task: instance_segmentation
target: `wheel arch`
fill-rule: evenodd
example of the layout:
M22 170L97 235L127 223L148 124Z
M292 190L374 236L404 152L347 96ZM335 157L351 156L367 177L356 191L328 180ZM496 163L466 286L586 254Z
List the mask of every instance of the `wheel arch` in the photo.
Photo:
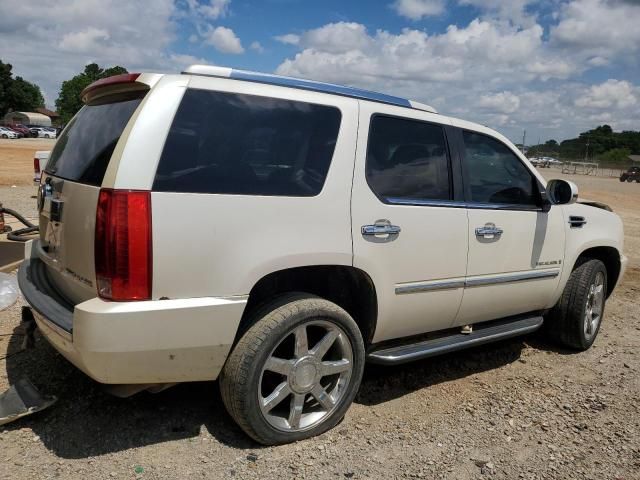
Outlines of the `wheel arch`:
M584 249L577 258L573 266L572 271L574 270L583 263L591 259L596 259L603 262L607 270L607 298L609 297L618 282L621 269L620 253L615 247L607 246L597 246Z
M378 310L377 295L373 281L366 272L353 266L337 265L314 265L288 268L269 273L256 282L250 291L248 301L239 325L236 342L255 321L252 317L252 313L263 304L270 301L280 295L290 292L302 292L316 295L337 304L350 314L360 329L366 347L370 344L375 332L377 322Z

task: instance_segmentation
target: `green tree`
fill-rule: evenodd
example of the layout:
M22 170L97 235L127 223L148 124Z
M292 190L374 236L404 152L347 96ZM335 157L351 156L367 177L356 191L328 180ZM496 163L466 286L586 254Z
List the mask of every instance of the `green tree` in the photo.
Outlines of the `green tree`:
M19 77L12 78L12 65L7 63L0 62L0 117L10 111L32 111L39 107L44 107L44 99L38 86Z
M33 83L29 82L18 76L13 81L8 90L7 95L9 106L15 111L33 111L37 108L44 107L44 99L39 87Z
M97 80L119 74L128 73L125 68L118 66L105 69L94 63L85 66L84 71L70 79L63 82L60 91L59 95L55 103L62 122L66 123L79 111L83 104L79 94L89 85Z
M630 149L622 148L616 148L610 150L599 156L599 160L605 163L614 164L627 163L629 162L628 157L631 153Z

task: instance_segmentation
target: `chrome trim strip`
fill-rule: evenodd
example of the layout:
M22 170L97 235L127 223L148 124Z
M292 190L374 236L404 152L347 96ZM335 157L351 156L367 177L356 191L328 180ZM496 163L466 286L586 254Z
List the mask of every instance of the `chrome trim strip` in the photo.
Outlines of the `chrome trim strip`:
M384 201L389 204L407 206L427 206L438 207L461 208L476 209L499 210L532 211L542 211L541 207L516 204L499 204L472 202L449 200L434 200L407 198L385 197Z
M542 270L516 273L518 274L501 275L467 278L465 282L465 287L471 287L507 283L524 281L537 279L557 277L560 273L560 269L551 269L549 270Z
M464 279L450 279L400 284L395 285L395 295L418 293L428 291L432 291L463 288L517 282L539 279L557 277L560 273L560 269L547 269L527 272L520 272L515 274L497 275L476 277L472 277Z
M418 282L407 284L395 285L395 291L396 295L416 293L427 291L462 288L466 285L464 279L449 279L447 280L442 280L423 282Z

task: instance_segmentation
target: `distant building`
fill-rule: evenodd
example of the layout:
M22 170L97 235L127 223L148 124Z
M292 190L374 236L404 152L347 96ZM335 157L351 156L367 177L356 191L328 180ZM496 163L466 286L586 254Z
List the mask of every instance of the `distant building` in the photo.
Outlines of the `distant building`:
M16 124L35 125L45 127L51 127L52 122L50 117L41 113L33 112L22 112L14 111L6 114L3 119L4 125Z
M44 108L37 108L35 112L45 115L49 117L53 123L56 123L60 117L60 115L56 112L43 107Z
M640 163L640 155L629 155L627 158L633 162L636 163Z

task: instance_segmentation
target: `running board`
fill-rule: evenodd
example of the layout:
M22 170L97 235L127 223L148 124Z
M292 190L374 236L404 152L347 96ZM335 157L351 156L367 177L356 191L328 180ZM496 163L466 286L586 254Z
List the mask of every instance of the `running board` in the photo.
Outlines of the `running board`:
M387 365L395 365L476 346L529 333L539 329L543 323L543 316L534 316L506 322L494 323L485 327L476 324L472 333L468 334L455 333L451 335L415 343L383 348L370 352L367 356L367 360L372 363Z

